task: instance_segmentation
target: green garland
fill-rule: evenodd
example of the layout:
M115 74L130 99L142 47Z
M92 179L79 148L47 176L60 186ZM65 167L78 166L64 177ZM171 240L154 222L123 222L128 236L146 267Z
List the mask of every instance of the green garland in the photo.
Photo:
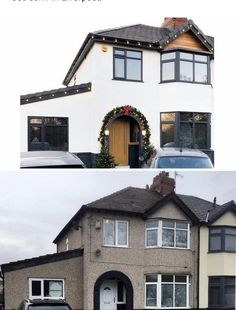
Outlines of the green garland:
M99 137L99 140L101 144L101 152L108 152L108 150L106 150L105 133L106 128L107 130L107 126L111 120L117 117L125 115L128 116L133 116L139 123L141 127L141 131L145 130L146 133L143 137L143 155L146 160L148 158L153 147L150 143L150 135L151 135L149 126L147 120L143 114L140 111L133 107L129 106L120 106L122 107L117 107L112 110L105 115L101 129ZM126 111L127 109L128 107L128 112Z

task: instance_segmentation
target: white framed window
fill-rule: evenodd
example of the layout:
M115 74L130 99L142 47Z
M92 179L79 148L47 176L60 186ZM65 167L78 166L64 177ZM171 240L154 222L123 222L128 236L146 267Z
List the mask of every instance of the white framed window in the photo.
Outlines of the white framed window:
M127 247L128 247L128 221L119 220L115 220L105 219L103 223L103 244L107 246Z
M186 222L180 221L164 220L160 220L154 219L156 220L150 220L146 221L145 226L145 246L148 248L157 247L180 248L185 249L190 247L190 224Z
M30 278L29 281L29 298L34 299L64 299L64 280L62 279L48 279Z
M152 309L167 309L189 308L189 275L168 275L154 274L150 274L145 276L145 308Z

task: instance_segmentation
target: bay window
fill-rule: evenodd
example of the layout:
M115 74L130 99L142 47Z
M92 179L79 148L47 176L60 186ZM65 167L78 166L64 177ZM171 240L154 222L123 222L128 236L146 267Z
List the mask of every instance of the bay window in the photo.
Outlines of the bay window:
M236 252L236 228L228 226L229 227L219 226L211 226L209 230L209 252Z
M161 81L164 82L178 81L205 84L210 84L210 59L209 55L206 55L188 52L177 51L171 52L166 52L161 55Z
M145 235L145 243L147 248L156 247L184 248L190 248L190 224L185 222L180 221L164 220L150 220L145 223L146 230Z
M126 221L105 219L103 223L103 236L104 240L103 244L107 246L111 246L128 247L128 222Z
M189 305L189 275L168 275L154 274L150 274L145 276L145 308L154 308L158 309L163 308L187 308Z

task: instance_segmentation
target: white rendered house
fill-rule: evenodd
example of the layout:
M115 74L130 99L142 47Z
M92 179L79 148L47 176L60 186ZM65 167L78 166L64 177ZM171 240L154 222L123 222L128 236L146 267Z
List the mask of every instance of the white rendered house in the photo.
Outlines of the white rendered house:
M204 34L194 22L185 18L165 18L161 27L153 27L139 24L89 33L74 60L63 82L64 88L21 96L21 151L50 149L65 150L75 153L85 161L88 167L93 166L96 155L100 152L101 144L107 146L110 154L114 156L118 164L137 168L140 164L139 157L147 153L151 144L156 148L169 143L178 147L188 147L201 149L213 157L214 142L213 137L213 75L214 39Z

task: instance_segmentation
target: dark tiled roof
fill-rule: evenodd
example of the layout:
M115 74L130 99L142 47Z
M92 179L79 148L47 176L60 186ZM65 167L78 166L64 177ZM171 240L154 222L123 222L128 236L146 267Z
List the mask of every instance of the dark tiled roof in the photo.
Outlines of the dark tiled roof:
M83 249L74 249L76 250L72 250L59 253L55 253L42 256L36 257L29 259L22 260L1 265L1 269L3 273L15 270L32 267L39 265L65 260L77 257L83 256Z
M234 201L232 200L220 206L218 206L212 209L211 210L209 214L209 222L211 223L218 219L221 216L226 212L228 211L232 211L232 212L236 213L236 205Z
M203 221L205 221L208 211L210 211L215 208L214 207L213 202L208 201L197 197L193 196L178 194L177 196L185 203L192 212L196 215L200 222ZM215 206L218 207L218 205Z
M139 188L131 187L126 188L91 203L87 204L87 207L94 209L100 209L112 211L116 211L129 212L134 213L143 214L155 204L163 198L158 192Z
M20 99L20 103L21 105L28 104L34 102L46 100L51 99L55 99L55 98L68 96L82 93L91 91L91 88L92 84L90 83L83 83L85 84L75 85L73 86L60 88L47 91L38 92L21 96Z
M93 32L93 34L98 35L105 36L113 38L129 40L139 41L143 42L156 43L162 39L166 36L171 32L168 28L164 28L156 27L140 24L139 24L128 26L116 28L97 31Z

